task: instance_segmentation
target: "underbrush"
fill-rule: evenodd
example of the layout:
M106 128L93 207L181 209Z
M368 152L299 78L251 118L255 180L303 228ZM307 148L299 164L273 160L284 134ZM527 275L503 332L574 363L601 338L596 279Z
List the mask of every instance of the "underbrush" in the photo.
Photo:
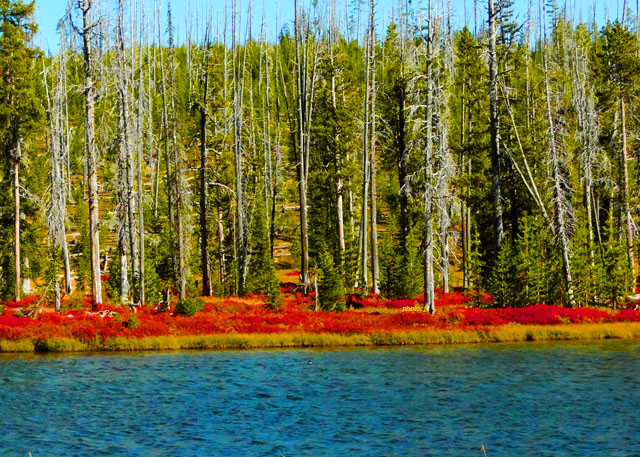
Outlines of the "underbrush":
M50 304L39 305L38 297L28 297L20 302L6 302L0 317L0 352L58 352L96 350L132 350L198 348L324 346L371 344L418 344L545 339L600 338L600 333L593 334L590 325L616 329L617 338L625 326L617 323L640 323L640 311L627 309L615 312L609 309L581 308L574 309L540 304L521 308L468 308L468 298L459 292L438 293L434 315L421 311L421 298L387 301L377 297L346 297L344 303L349 309L343 312L314 311L314 300L297 292L285 294L285 302L277 312L266 307L266 296L190 298L170 312L149 306L133 308L128 306L102 305L98 311L92 311L88 296L66 301L61 313L54 313ZM557 329L554 334L545 333L548 326ZM567 329L572 329L569 334L561 333Z

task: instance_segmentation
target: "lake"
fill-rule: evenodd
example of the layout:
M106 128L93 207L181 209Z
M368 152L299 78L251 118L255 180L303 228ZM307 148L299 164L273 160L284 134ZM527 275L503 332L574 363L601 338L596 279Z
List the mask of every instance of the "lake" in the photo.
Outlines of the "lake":
M640 456L640 343L634 340L585 343L542 343L367 349L191 352L58 356L0 355L0 456L85 456L444 456L485 457L503 456Z

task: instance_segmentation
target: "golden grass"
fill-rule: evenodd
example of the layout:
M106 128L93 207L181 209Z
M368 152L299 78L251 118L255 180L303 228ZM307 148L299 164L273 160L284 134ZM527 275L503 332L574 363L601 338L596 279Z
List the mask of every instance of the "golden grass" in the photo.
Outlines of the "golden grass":
M615 323L542 325L529 325L511 324L474 330L452 329L440 329L397 331L386 331L347 335L331 333L224 334L172 336L162 336L139 338L112 337L106 340L96 339L88 342L67 338L54 338L36 341L26 340L0 340L0 352L84 352L107 351L145 351L199 349L239 349L327 347L462 344L529 341L584 340L621 339L640 339L640 323Z
M34 342L29 339L20 339L18 340L0 340L0 352L4 353L23 352L34 352Z

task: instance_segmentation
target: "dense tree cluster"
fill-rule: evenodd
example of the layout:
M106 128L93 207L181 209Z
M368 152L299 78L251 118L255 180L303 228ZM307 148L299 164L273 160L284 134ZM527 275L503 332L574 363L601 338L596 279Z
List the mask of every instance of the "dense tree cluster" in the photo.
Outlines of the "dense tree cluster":
M496 306L538 303L615 304L632 290L637 274L640 176L637 164L639 58L638 34L623 20L597 26L572 23L556 4L515 24L510 0L488 0L486 21L454 31L451 14L444 2L407 12L400 4L381 35L373 0L361 4L364 27L354 40L338 19L334 2L295 3L295 20L269 39L262 28L256 38L234 1L221 30L212 30L210 17L196 34L190 26L184 43L177 44L170 5L155 16L129 0L119 0L108 7L91 0L73 0L59 26L59 50L55 56L45 56L32 46L34 3L0 0L0 238L0 294L18 299L25 288L56 295L90 291L95 305L107 299L126 303L167 301L173 292L183 301L189 292L220 295L255 293L268 294L270 307L280 306L277 268L297 269L302 292L317 291L319 308L332 309L345 293L380 293L391 298L425 296L425 307L433 312L435 288L491 291Z

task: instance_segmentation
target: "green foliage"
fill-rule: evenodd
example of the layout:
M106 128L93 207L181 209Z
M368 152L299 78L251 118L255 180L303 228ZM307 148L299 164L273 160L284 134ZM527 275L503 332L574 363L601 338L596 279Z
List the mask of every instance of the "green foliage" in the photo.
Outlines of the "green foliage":
M511 239L507 238L504 241L498 255L491 273L491 278L488 283L488 290L492 294L494 306L502 307L511 306L517 306L521 304L523 300L521 284L518 277L519 266L522 260L520 253Z
M489 292L493 295L494 305L502 307L509 306L525 306L539 303L554 304L561 300L560 287L560 280L561 276L559 257L556 248L542 217L526 217L522 219L521 232L515 241L509 238L504 241L493 268L487 285Z
M605 305L616 306L624 302L624 297L632 292L634 284L633 272L629 267L624 234L613 225L613 221L611 218L603 228L603 243L590 242L588 230L584 226L579 229L575 238L573 255L571 260L573 279L574 297L577 305Z
M19 185L38 195L43 189L43 181L46 177L39 167L43 161L37 157L37 146L44 116L42 104L41 79L36 77L42 69L36 67L39 51L32 47L32 39L38 27L32 21L35 4L4 0L0 4L0 298L13 297L15 283L14 248L14 223L16 218L21 219L21 230L19 242L22 250L21 261L22 278L40 275L47 257L46 248L38 242L43 237L37 223L38 208L35 202L24 199L25 191L21 190L22 201L17 215L13 196L14 164L19 175Z
M79 235L70 242L70 251L72 255L71 260L72 267L75 272L76 278L76 286L79 291L88 290L91 285L90 242L88 220L88 208L86 203L83 199L83 191L81 187L76 187L73 193L75 203L74 208L75 212L74 219L75 225Z
M356 290L356 285L358 274L358 245L356 240L348 238L346 241L346 247L345 251L341 256L341 262L342 278L343 278L345 287L349 290L353 292Z
M608 24L602 30L596 42L596 46L592 55L592 66L594 73L594 77L598 79L600 96L613 101L621 97L626 98L633 89L640 73L640 59L637 54L637 43L635 35L618 21Z
M484 278L483 278L485 263L482 258L481 243L478 232L476 230L471 241L470 251L468 255L468 260L470 276L471 290L466 292L466 294L471 296L473 305L478 307L485 306L485 302L482 299L482 292L484 288Z
M320 305L323 310L336 310L336 302L345 296L344 288L340 274L334 263L333 257L331 256L326 248L321 247L317 259L317 263L318 289Z
M622 233L613 224L610 220L603 233L606 242L600 244L600 250L601 260L598 275L598 283L597 296L600 302L607 303L615 307L625 300L624 299L633 289L635 279L627 257L626 242Z
M124 326L129 329L134 329L138 327L139 325L139 321L138 317L134 314L131 314L129 318L125 323L124 321Z
M270 309L277 312L284 303L284 299L281 292L280 287L279 281L275 281L271 281L269 285L269 289L267 292L267 301L266 306Z
M113 301L118 302L120 301L120 289L121 271L121 267L120 262L118 257L112 257L108 265L108 279L102 282L108 297Z
M383 234L380 252L381 291L384 296L391 298L413 298L420 294L423 287L423 277L422 260L419 251L419 242L414 229L410 233L404 248L398 234L394 236L388 232Z
M275 308L281 300L280 296L280 283L277 278L274 263L271 257L271 250L268 223L264 200L256 202L256 209L251 228L251 256L246 283L246 292L267 295Z
M574 299L577 305L582 306L594 304L594 295L596 292L596 286L600 269L599 264L601 260L594 248L593 242L589 238L589 232L585 226L580 226L576 232L574 239L571 261L571 267L573 282Z
M555 304L561 301L560 286L560 281L562 277L559 250L550 232L549 228L542 217L525 216L521 223L521 232L518 237L516 244L519 254L519 263L517 267L519 279L519 284L522 288L520 305L538 304L540 303Z
M364 44L339 35L319 34L308 52L298 48L287 25L276 42L249 40L232 51L216 39L208 46L177 47L171 54L166 45L140 51L139 57L128 63L137 83L128 88L130 130L123 132L117 103L119 86L112 52L95 52L96 115L101 246L102 258L115 249L114 214L118 213L115 184L121 173L115 158L124 133L128 133L135 157L142 139L146 302L160 302L162 290L176 285L177 229L169 226L169 199L177 212L176 177L184 175L181 203L188 267L194 271L200 263L198 240L203 231L189 216L198 202L200 122L206 75L208 79L205 121L207 161L209 242L215 295L228 295L236 291L238 260L234 146L242 150L243 193L251 255L245 291L267 295L267 306L277 310L282 302L275 265L297 265L301 254L298 211L279 209L298 205L297 102L296 53L305 56L314 102L309 105L308 220L310 260L318 275L322 308L337 309L345 290L354 291L358 275L358 220L362 205L362 149L365 83ZM550 37L535 43L520 39L511 0L498 0L498 41L500 169L505 246L495 253L489 153L489 91L485 33L474 35L466 26L452 36L434 36L434 74L446 77L436 80L438 102L448 103L435 117L439 121L434 136L448 135L447 142L454 157L456 175L443 192L466 204L473 218L474 233L469 259L474 303L481 304L482 291L493 292L496 306L568 302L556 241L538 206L543 204L553 218L552 187L546 149L549 138L542 52L546 52L560 149L567 153L566 189L571 189L576 231L572 236L571 262L575 300L579 304L619 304L633 285L622 231L627 203L634 217L638 214L640 189L637 160L627 160L637 151L640 61L637 40L629 26L614 21L593 34L585 24L574 26L553 3ZM61 253L42 241L48 213L49 132L44 133L42 101L56 97L59 57L42 57L33 46L32 3L0 0L0 298L14 293L13 229L16 216L21 219L22 272L44 289L62 270ZM390 298L416 297L422 289L424 158L425 39L405 24L391 24L376 46L376 175L382 294ZM84 87L83 59L78 49L67 47L65 94L60 94L69 125L69 155L60 172L69 179L67 234L78 297L90 289L90 245L87 202L83 96L73 88ZM112 256L103 286L111 300L119 300L120 263ZM15 215L12 185L17 162L23 199L20 214ZM273 258L270 236L272 197L278 206L275 224L277 257ZM585 190L589 187L594 235L586 230ZM340 248L338 210L342 209L346 249ZM460 210L453 199L451 232L455 232ZM626 113L626 151L622 146L622 112ZM239 108L240 132L236 138L233 107ZM595 135L586 135L584 115L588 117ZM586 170L585 152L591 152L591 170ZM136 125L139 108L143 111L140 126ZM213 226L220 221L223 237ZM459 259L459 245L451 248ZM168 120L162 103L168 103Z
M145 302L151 304L160 302L162 295L162 291L164 287L163 283L153 266L152 260L148 257L145 258Z
M187 317L191 317L198 312L204 310L204 301L200 298L187 296L184 300L178 301L175 307L174 311L176 314L183 315Z

